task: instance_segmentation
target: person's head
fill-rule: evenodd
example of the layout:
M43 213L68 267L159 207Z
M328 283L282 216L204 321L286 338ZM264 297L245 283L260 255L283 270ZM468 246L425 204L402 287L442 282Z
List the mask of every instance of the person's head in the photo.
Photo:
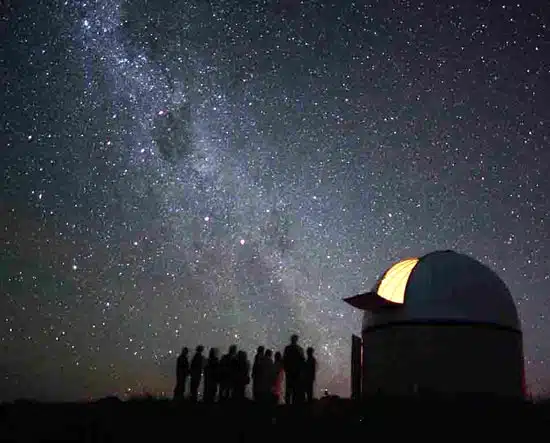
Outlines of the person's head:
M247 359L247 355L245 351L244 350L240 350L237 355L239 360L244 361L248 360Z
M229 354L231 355L235 355L237 352L237 346L233 344L234 345L230 345L229 350Z
M277 351L276 353L275 351L274 360L276 361L280 361L282 360L282 356L281 352Z
M209 358L212 359L216 358L218 355L218 349L216 348L211 348L209 352Z
M186 354L187 356L189 351L188 347L184 347L186 346L182 347L181 354L182 355L186 356Z
M272 350L270 349L266 349L264 355L267 359L271 359L273 354Z
M204 350L204 346L202 345L198 345L196 348L196 353L201 354Z
M265 347L260 345L257 349L257 353L259 356L263 355L265 351Z
M308 357L313 357L314 351L315 350L311 347L308 347L306 351Z
M298 340L299 338L297 334L293 334L290 339L291 343L292 344L294 345L298 343Z

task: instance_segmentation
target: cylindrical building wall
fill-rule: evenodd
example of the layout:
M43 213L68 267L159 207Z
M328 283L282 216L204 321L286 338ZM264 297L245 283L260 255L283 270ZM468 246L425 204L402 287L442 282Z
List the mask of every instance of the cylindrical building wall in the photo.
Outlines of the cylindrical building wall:
M363 344L363 396L379 393L405 395L426 391L443 394L484 393L517 397L523 396L523 349L521 332L493 325L483 324L451 323L405 323L401 324L391 324L365 329L362 334Z

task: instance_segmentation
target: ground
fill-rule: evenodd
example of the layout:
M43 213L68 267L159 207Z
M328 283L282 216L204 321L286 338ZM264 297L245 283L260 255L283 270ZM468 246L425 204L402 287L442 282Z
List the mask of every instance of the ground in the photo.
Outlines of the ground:
M188 438L209 441L220 440L224 443L234 441L254 441L267 439L280 441L345 440L359 436L373 435L383 430L393 434L407 431L407 435L452 429L453 434L485 428L506 432L513 429L534 431L550 421L550 402L536 404L474 397L463 399L407 399L385 398L373 399L361 404L344 399L327 398L299 408L281 406L273 410L267 410L249 401L239 404L194 405L187 403L178 405L169 400L142 399L123 402L113 398L85 404L50 404L23 402L2 405L0 409L0 441L155 441L178 440Z

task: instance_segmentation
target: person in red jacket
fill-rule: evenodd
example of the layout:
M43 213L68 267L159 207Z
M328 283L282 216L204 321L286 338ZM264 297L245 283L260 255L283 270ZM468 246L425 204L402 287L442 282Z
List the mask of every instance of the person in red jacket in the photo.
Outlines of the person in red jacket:
M283 360L281 352L277 351L274 356L274 363L273 367L274 373L274 378L272 386L272 392L275 404L279 404L281 400L282 393L282 389L284 377L284 367Z

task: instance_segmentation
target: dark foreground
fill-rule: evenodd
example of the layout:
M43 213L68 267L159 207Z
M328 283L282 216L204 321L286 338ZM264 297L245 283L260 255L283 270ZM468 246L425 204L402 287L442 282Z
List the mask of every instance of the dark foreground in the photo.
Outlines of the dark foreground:
M457 399L426 398L422 399L386 398L373 399L361 404L340 398L324 398L311 405L296 407L280 406L269 411L250 401L240 404L193 405L188 403L178 405L168 400L143 399L124 402L112 398L85 404L48 404L23 402L0 405L0 441L9 441L184 441L228 442L276 440L286 443L290 441L349 441L350 437L364 440L382 434L389 436L402 434L408 437L430 435L439 436L486 431L499 434L510 431L528 433L544 430L550 423L550 402L531 403L480 397L470 397Z

